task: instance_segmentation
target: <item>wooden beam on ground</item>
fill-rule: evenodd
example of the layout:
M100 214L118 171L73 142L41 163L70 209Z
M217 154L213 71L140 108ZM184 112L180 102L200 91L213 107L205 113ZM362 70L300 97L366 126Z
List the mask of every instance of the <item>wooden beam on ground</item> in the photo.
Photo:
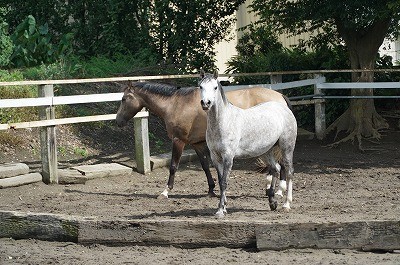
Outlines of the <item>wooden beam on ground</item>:
M335 249L355 249L368 251L375 250L393 250L400 249L400 221L360 221L356 222L334 223L307 223L285 224L270 224L262 226L258 226L256 230L257 248L260 250L282 250L292 248L311 248L322 249L326 248Z
M33 183L42 181L42 176L39 172L35 172L33 173L29 173L21 175L0 179L0 189L4 188L15 187L19 186Z
M170 245L186 248L219 246L237 248L253 247L257 245L260 250L274 249L279 250L290 248L314 248L374 250L393 250L400 249L400 220L378 221L360 221L340 223L273 223L262 221L220 220L214 219L212 211L209 218L193 219L157 219L159 220L112 218L108 219L90 216L86 217L58 214L36 213L27 213L0 210L0 237L10 237L16 239L25 239L29 238L54 241L67 241L85 244L128 245L144 245L148 246L163 245Z

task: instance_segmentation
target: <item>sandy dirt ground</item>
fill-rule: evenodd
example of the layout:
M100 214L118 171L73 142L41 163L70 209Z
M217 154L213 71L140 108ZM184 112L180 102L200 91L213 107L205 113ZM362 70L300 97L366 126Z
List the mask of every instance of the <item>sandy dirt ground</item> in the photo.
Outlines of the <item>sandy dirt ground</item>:
M298 141L295 153L295 173L292 210L288 213L282 210L283 199L279 200L278 211L270 211L265 191L265 176L255 171L254 160L236 160L228 185L228 212L227 219L238 220L269 220L275 222L308 222L331 221L384 220L400 220L400 131L392 130L386 132L380 144L365 142L366 152L361 152L350 143L334 148L328 148L318 141ZM47 185L40 183L0 190L0 210L5 210L56 213L89 216L148 219L212 219L218 205L218 199L206 196L207 186L205 176L200 167L199 162L194 162L181 165L176 178L175 187L167 200L156 199L165 187L168 175L168 168L159 168L145 176L134 172L130 175L90 180L84 185ZM99 245L83 246L67 242L46 242L35 240L26 240L0 239L0 264L211 264L220 264L224 263L249 264L303 263L314 264L400 264L400 252L386 253L361 252L352 250L312 250L314 249L257 252L253 249L205 248L197 249L183 249L175 247L135 246L115 247Z

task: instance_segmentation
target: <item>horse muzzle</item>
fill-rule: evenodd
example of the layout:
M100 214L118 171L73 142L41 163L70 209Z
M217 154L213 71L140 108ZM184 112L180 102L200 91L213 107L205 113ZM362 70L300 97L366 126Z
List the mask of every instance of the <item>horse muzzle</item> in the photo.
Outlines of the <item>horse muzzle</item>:
M123 127L127 125L127 121L123 120L125 119L119 119L117 116L116 123L118 127Z
M209 100L207 101L201 100L201 103L200 101L202 108L202 109L206 111L210 109L211 105L211 101Z

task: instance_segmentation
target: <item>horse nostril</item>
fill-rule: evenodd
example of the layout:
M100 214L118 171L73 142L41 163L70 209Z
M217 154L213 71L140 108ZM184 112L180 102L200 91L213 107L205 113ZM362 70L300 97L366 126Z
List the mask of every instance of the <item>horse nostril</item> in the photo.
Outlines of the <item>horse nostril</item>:
M204 105L204 101L202 99L201 101L201 105Z

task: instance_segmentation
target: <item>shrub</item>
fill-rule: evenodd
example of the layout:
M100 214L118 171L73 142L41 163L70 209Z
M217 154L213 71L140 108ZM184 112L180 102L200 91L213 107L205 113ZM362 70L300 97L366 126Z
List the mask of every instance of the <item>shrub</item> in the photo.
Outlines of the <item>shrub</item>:
M22 23L17 26L11 36L14 46L13 54L10 59L12 66L17 68L35 66L42 64L52 63L67 55L71 50L72 37L73 37L72 33L63 34L58 44L52 43L52 37L50 34L48 24L41 25L37 25L35 18L33 16L29 15Z

